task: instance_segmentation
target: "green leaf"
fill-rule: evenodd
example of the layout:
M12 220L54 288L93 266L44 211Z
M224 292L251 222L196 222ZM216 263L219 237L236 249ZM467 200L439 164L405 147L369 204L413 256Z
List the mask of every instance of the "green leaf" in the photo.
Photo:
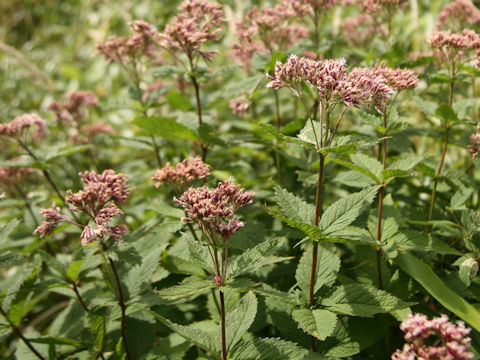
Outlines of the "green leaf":
M386 181L394 179L392 178L405 177L409 177L410 175L411 174L407 171L398 169L387 169L382 171L382 178Z
M15 229L19 224L21 222L18 220L12 220L7 224L1 227L0 228L0 248L3 247L4 243L8 240L9 236Z
M458 316L476 330L480 332L480 312L445 284L435 273L431 267L413 255L407 252L399 252L394 262L404 271L423 286L427 292L431 294L438 302Z
M431 252L441 254L454 254L458 255L460 254L456 249L452 248L442 241L432 236L432 235L419 232L412 230L402 230L393 236L391 246L398 250L404 251L405 250L413 250L418 251Z
M306 223L312 224L314 223L315 209L313 205L307 203L303 200L297 197L279 186L275 186L275 198L276 202L280 207L283 213L286 217L294 219L299 220Z
M331 234L351 224L360 214L374 199L378 191L378 186L371 186L357 193L351 194L342 199L339 200L327 208L324 212L320 220L319 227L321 231L326 234Z
M323 287L327 288L333 285L337 277L337 274L340 268L340 258L336 251L336 247L333 244L323 243L318 244L318 245L314 293L318 292ZM311 246L308 250L304 251L297 268L295 276L298 284L304 294L308 297L310 286L310 282L312 263L313 248Z
M378 179L380 178L383 167L381 163L376 159L374 158L361 153L360 153L349 156L352 162L352 163L356 165L360 168L361 168L370 172Z
M215 270L213 261L207 246L199 243L193 237L189 232L184 236L187 246L192 262L200 266L209 273L214 274Z
M311 353L308 349L303 348L292 342L286 341L279 338L254 338L250 341L239 344L234 352L236 360L307 360L307 358L311 360L322 359L320 355Z
M190 326L186 326L175 323L155 312L148 309L141 309L144 311L154 316L158 320L174 331L179 335L197 346L213 355L216 359L220 359L219 339L215 334L196 328L194 323Z
M88 318L90 326L91 331L94 336L94 342L97 349L97 354L102 354L105 345L106 325L106 316L109 310L105 307L101 307L91 310L88 314Z
M254 293L250 291L241 298L238 304L233 311L227 313L225 321L226 321L226 347L228 352L232 349L241 338L244 333L249 329L255 318L257 310L257 301Z
M19 289L14 296L13 300L12 300L8 309L8 318L14 325L18 326L23 318L26 316L31 309L30 299L31 299L30 295L33 291L36 278L38 271L38 267L35 267L25 279L23 280Z
M346 167L352 170L356 171L365 175L375 181L375 183L380 183L380 181L379 176L376 175L369 170L370 169L365 169L350 162L337 158L329 158L329 161L332 161L338 164Z
M60 147L56 146L54 147L50 147L47 149L42 149L42 152L44 152L48 155L45 156L45 161L48 162L61 158L70 156L71 155L79 153L84 152L92 148L92 145L70 145L68 146L64 146Z
M65 266L59 261L51 255L49 254L45 251L39 248L38 252L43 260L44 260L46 264L52 268L65 278L67 270Z
M79 275L83 265L86 262L83 260L79 261L73 260L75 261L72 261L66 272L66 276L70 279L74 281L76 281L79 279Z
M210 289L216 287L212 279L206 280L193 276L184 279L180 284L169 288L159 290L158 293L161 299L172 301L175 300L187 298L196 297L204 293Z
M272 256L272 253L280 246L283 241L283 238L273 238L259 244L253 248L247 250L231 260L229 260L229 264L227 270L227 279L232 279L246 273L254 271L266 265L272 264L290 259L289 257L284 257Z
M15 252L9 251L10 252L5 252L0 254L0 269L12 267L21 265L26 262L26 259L24 258L19 254Z
M337 315L327 310L313 309L315 310L302 309L298 309L293 311L292 315L294 320L297 322L299 327L305 332L313 336L322 341L332 333L336 325L337 321Z
M336 312L353 316L371 317L376 314L389 312L407 307L413 304L404 302L385 291L377 289L370 285L355 283L342 285L334 289L322 300L321 304L330 310Z
M140 312L136 312L125 317L125 332L130 354L132 359L142 359L153 348L156 336L156 328L154 319L146 313Z
M198 141L198 138L194 131L186 126L175 121L174 119L166 117L138 117L132 122L149 133L153 135L161 137L170 140L176 140L181 139L194 141Z
M435 115L445 122L447 124L451 124L459 122L458 116L457 115L453 109L448 104L442 103L435 111Z
M273 137L281 141L284 141L305 146L306 147L311 149L315 149L315 147L310 141L306 141L296 137L293 137L285 135L279 132L276 128L269 124L265 124L259 123L258 128L262 133L263 134L270 137Z
M186 111L190 110L192 107L192 105L189 98L183 95L178 91L174 89L171 89L168 94L167 96L167 100L168 102L173 108L181 110Z

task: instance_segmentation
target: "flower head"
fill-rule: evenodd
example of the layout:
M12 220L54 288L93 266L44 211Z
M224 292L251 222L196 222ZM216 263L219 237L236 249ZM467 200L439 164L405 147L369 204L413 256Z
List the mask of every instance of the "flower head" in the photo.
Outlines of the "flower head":
M418 77L415 72L409 69L391 68L387 66L383 61L373 67L373 73L384 78L389 86L397 92L397 93L407 89L412 89L418 86Z
M4 189L8 190L17 185L22 181L29 175L34 172L34 169L30 168L16 167L0 166L0 184Z
M198 55L208 62L216 52L201 50L202 45L208 41L218 41L221 30L220 26L225 20L222 7L219 3L206 0L184 0L179 8L179 13L165 28L164 32L159 35L160 42L161 46L175 52L182 52L192 59Z
M441 26L452 28L459 29L467 24L478 24L480 21L480 10L473 4L471 0L456 0L444 6L438 18L440 27Z
M84 185L83 189L74 194L71 190L67 190L66 204L69 205L71 210L77 212L82 212L89 217L87 225L82 225L70 219L66 216L60 214L60 209L54 203L51 209L42 209L41 213L45 219L43 223L34 231L42 237L51 234L58 224L63 221L71 223L82 228L81 239L82 245L86 245L98 239L103 241L107 236L114 240L118 241L128 231L124 225L111 226L114 217L123 215L123 211L117 206L117 203L125 202L129 194L128 185L126 185L126 176L123 174L117 174L112 170L106 170L99 174L94 171L81 173L79 175Z
M472 154L472 158L475 159L480 155L480 123L478 123L477 126L477 131L476 133L471 135L470 137L471 143L468 149L468 151Z
M471 339L467 336L471 329L465 327L462 321L456 325L450 322L446 315L429 320L426 315L418 314L410 314L408 319L401 323L400 328L405 334L404 337L408 343L404 345L403 350L398 350L391 356L392 360L428 359L431 360L467 360L473 358L474 354L468 351ZM425 344L427 338L432 345Z
M246 113L247 112L250 105L250 101L248 99L244 98L236 98L238 99L233 99L229 102L229 106L230 108L234 114L242 115Z
M156 175L151 179L158 182L154 184L157 188L164 184L165 182L174 185L179 185L183 188L185 188L191 184L195 179L202 179L208 177L210 174L210 167L199 156L191 158L185 159L174 167L172 167L169 161L164 168L156 171Z
M349 44L354 45L360 46L365 44L373 39L376 34L387 35L387 29L385 25L381 24L377 24L374 17L367 13L362 13L353 17L349 17L344 20L343 25L343 31Z
M358 4L362 10L372 15L377 15L381 12L386 10L387 11L394 11L392 10L401 6L407 2L407 0L358 0Z
M36 114L25 114L15 118L8 123L0 124L0 136L4 135L9 137L20 138L24 136L30 128L35 127L35 129L33 133L33 137L35 140L39 140L45 137L47 133L46 121Z
M430 45L435 51L437 56L438 56L447 64L449 69L456 71L456 68L463 63L470 60L467 55L474 50L475 54L474 58L476 66L478 67L480 60L480 34L477 34L474 30L465 29L460 33L452 33L450 30L446 31L435 31L428 41Z
M48 109L54 112L55 116L55 121L59 121L65 124L71 125L75 124L79 125L83 121L85 109L89 107L94 108L98 106L98 98L90 91L76 91L69 93L65 96L66 100L64 102L56 101L52 102L49 106Z
M238 209L252 203L254 194L253 192L245 192L239 185L235 185L231 179L218 184L215 189L210 189L205 186L197 188L191 187L184 192L178 199L174 198L175 201L182 206L188 216L182 219L185 222L196 222L200 229L214 240L218 236L225 240L230 238L237 231L245 225L234 216Z

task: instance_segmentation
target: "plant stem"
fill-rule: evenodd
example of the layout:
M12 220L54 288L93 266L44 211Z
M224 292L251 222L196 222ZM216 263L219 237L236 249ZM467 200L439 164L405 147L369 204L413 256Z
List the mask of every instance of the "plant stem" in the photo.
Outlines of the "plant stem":
M278 180L279 185L281 186L283 185L283 181L281 169L280 156L278 148L278 139L276 139L275 142L275 152L276 164ZM278 92L277 90L274 90L275 103L276 117L276 127L279 132L281 126L280 119L279 101Z
M319 222L320 214L322 206L322 193L323 175L324 169L325 155L320 154L320 163L318 171L318 177L316 191L315 208L315 212L314 225L318 226ZM316 273L318 250L318 242L315 242L313 246L312 262L311 271L310 281L309 296L309 303L312 308L315 302L314 293L315 284L316 278ZM311 345L312 351L316 351L315 343L315 339L312 335L311 340Z
M202 118L202 110L200 96L200 90L199 85L195 76L195 75L191 74L190 77L194 86L197 108L198 123L199 127L203 124ZM206 146L202 143L200 143L201 149L201 154L202 160L205 160L206 156L207 150ZM194 69L192 68L191 70L193 74Z
M72 288L76 295L81 305L88 314L89 310L89 309L79 292L77 284L73 281L70 283L72 284Z
M113 272L116 284L118 291L118 303L121 309L121 334L125 349L125 352L128 360L132 360L129 350L125 330L126 306L124 299L123 290L122 292L121 284L116 267L113 260L108 256L107 256ZM106 250L106 246L102 241L103 250Z
M221 314L221 328L222 348L222 360L227 360L226 340L225 329L225 311L224 296L223 292L219 289L220 298Z
M19 185L15 184L14 185L14 186L17 191L23 199L26 207L34 222L37 228L39 225L39 223L33 211L29 202L28 203L28 198L24 191L23 191Z
M16 334L27 346L38 358L42 360L46 360L35 348L32 344L22 333L19 328L12 323L8 317L8 316L4 309L0 306L0 312L6 320L12 329Z
M439 165L437 169L432 192L431 197L428 220L430 221L433 219L433 215L436 197L436 191L438 183L438 178L440 175L443 167L446 154L449 142L449 135L452 124L448 123L447 122L446 126L444 142L441 156ZM455 75L452 71L452 76L450 81L449 106L452 106L453 101L454 79Z
M380 242L382 241L382 228L383 206L383 202L385 189L386 185L384 180L382 177L381 186L379 192L378 212L377 221L377 241ZM380 247L377 247L376 250L377 272L379 289L383 289L383 284L381 266L381 254L382 252ZM387 139L384 137L382 147L382 169L385 170L387 163ZM383 115L383 126L385 130L387 127L387 118L388 114L386 110Z

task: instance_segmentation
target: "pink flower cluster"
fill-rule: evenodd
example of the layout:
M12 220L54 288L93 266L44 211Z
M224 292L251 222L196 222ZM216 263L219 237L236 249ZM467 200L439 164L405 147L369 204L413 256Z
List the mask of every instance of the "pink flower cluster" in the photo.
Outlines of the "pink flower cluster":
M238 99L233 99L229 102L229 106L230 108L234 114L243 115L248 111L250 105L250 101L246 98L236 98Z
M252 203L254 194L253 192L246 192L237 185L234 184L230 178L226 181L219 183L215 189L210 189L205 186L197 188L191 187L178 198L174 197L174 200L182 206L187 215L182 221L196 223L205 235L206 234L213 242L219 236L225 240L231 238L235 232L242 228L245 225L234 216L237 210Z
M90 107L94 108L98 106L98 98L90 91L74 91L66 95L66 101L63 102L59 101L54 101L49 105L48 109L54 112L55 116L55 121L59 121L68 125L76 125L80 124L84 117L84 109Z
M303 82L309 84L315 88L320 99L325 105L333 105L341 103L347 106L357 106L373 104L378 105L384 104L393 92L392 88L387 85L385 78L374 73L373 69L365 68L355 68L349 73L346 72L346 59L322 60L317 61L304 57L299 58L295 55L291 55L285 63L277 62L274 76L267 75L271 81L267 86L271 88L278 89L286 87L293 91L298 95L300 91L300 84Z
M356 16L346 18L343 23L343 30L347 40L349 44L359 46L363 45L369 41L373 39L376 34L379 34L384 36L387 35L387 31L386 26L382 24L378 24L375 20L371 15L366 13L363 13Z
M438 18L440 26L455 26L455 28L462 27L466 24L478 24L480 21L480 10L473 4L471 0L456 0L444 6Z
M472 154L472 158L475 159L480 155L480 123L478 123L477 126L477 132L474 134L470 136L471 144L468 149L468 151Z
M137 20L129 24L134 33L131 37L122 37L112 36L106 41L97 45L98 53L102 54L108 63L116 62L125 65L135 65L138 59L144 56L157 61L161 61L156 58L155 51L157 47L154 40L160 35L154 26L142 20Z
M242 21L237 22L236 26L237 36L237 43L232 46L235 55L243 64L247 71L249 68L251 59L256 52L261 52L271 54L280 51L284 51L291 47L300 39L308 36L308 28L291 23L298 17L298 11L302 11L302 4L289 1L282 1L274 7L266 7L260 8L253 6L246 14ZM293 7L294 3L298 5L298 9Z
M428 41L431 47L436 50L436 55L438 56L450 66L455 67L456 64L472 60L465 57L470 51L475 51L475 65L478 67L480 63L480 34L478 34L474 31L469 29L464 29L462 33L452 33L450 30L446 31L435 31Z
M377 15L381 12L385 10L392 10L392 8L396 8L400 7L405 4L409 0L357 0L358 4L362 10L372 15Z
M373 72L378 75L384 78L389 86L394 89L397 93L407 89L412 89L417 87L419 81L418 77L414 71L409 69L393 68L388 67L385 62L381 62L373 67Z
M0 185L7 190L17 185L19 185L24 178L32 173L33 173L34 169L28 168L18 167L14 167L0 166Z
M187 187L196 179L202 179L208 177L210 174L210 166L204 162L198 155L197 157L185 159L174 167L172 167L169 161L164 168L156 171L156 175L151 179L158 182L154 184L157 188L164 184L165 182L175 186L180 186L181 190Z
M426 315L418 314L414 315L410 314L408 319L402 322L400 328L405 334L405 339L408 343L404 345L403 350L397 350L391 357L392 360L413 360L417 359L434 360L467 360L473 358L474 354L468 351L471 339L467 336L471 330L461 322L457 325L451 323L446 315L429 320ZM430 346L425 343L428 338Z
M52 233L59 223L63 221L74 224L82 228L81 241L84 246L98 239L103 240L108 236L112 239L118 241L126 233L127 229L124 225L112 226L113 217L122 215L123 211L115 204L121 203L126 201L129 195L128 185L126 185L126 176L123 174L117 174L112 170L106 170L99 174L94 171L81 173L79 175L84 186L83 189L74 194L71 190L67 190L66 204L70 205L72 211L81 212L89 216L89 220L86 226L81 225L73 221L60 213L60 209L54 203L51 209L42 209L41 213L45 219L41 225L35 230L42 238Z
M8 123L0 124L0 136L4 135L10 137L19 138L23 137L27 133L25 132L35 125L35 129L33 135L34 140L39 140L43 138L47 135L47 131L46 124L45 120L36 114L25 114L15 118Z
M299 16L312 15L315 13L319 14L320 13L325 12L331 9L335 5L341 1L337 0L288 0L284 2L290 5L295 11Z
M207 61L211 60L217 51L203 51L200 49L203 44L211 40L215 41L219 39L219 34L221 31L220 25L225 22L222 6L216 2L210 2L207 0L184 0L179 8L179 14L173 18L170 24L166 26L164 32L159 35L159 42L161 46L173 52L179 51L186 54L189 59L192 59L198 55Z

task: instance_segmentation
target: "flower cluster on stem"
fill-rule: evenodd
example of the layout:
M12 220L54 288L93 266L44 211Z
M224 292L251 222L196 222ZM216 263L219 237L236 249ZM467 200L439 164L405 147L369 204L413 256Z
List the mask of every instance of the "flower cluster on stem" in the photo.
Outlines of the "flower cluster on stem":
M185 159L173 167L170 162L167 162L164 168L157 170L155 174L151 179L158 182L154 183L157 188L167 183L173 186L177 190L184 191L187 187L191 185L194 180L199 179L204 179L210 175L210 166L203 161L199 156L191 158Z
M26 137L28 134L30 129L34 128L32 136L34 140L40 140L46 137L47 133L46 123L45 120L38 115L33 113L31 114L24 114L15 118L9 122L4 124L0 124L0 136L7 136L15 139L19 141L26 142Z
M457 325L449 321L446 315L429 320L424 314L410 314L408 319L402 322L400 328L405 333L404 338L408 343L404 345L403 350L397 350L391 357L392 360L407 360L418 359L441 360L466 360L474 358L474 354L468 351L470 345L471 339L467 336L471 329L465 327L464 322L459 322Z
M444 27L446 28L459 30L467 24L476 24L480 23L480 10L473 4L471 0L456 0L452 2L445 5L440 13L438 17L439 27Z
M76 212L81 212L87 215L89 219L87 224L83 225L70 219L66 216L61 214L60 208L54 203L50 209L42 209L41 213L45 219L41 225L35 230L42 238L53 233L53 232L60 222L68 222L82 228L81 239L82 245L86 245L97 240L103 241L108 237L118 242L127 231L126 225L110 225L114 217L123 215L123 211L119 208L117 204L125 202L129 195L128 185L126 185L126 176L123 174L117 174L112 170L106 170L99 174L94 171L81 173L79 175L83 184L83 190L74 193L70 190L67 191L67 196L65 202L71 211Z

